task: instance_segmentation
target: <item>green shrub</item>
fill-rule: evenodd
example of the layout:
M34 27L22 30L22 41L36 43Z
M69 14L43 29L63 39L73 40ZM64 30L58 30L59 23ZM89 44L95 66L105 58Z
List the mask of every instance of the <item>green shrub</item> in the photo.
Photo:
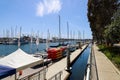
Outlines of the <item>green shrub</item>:
M104 51L105 55L111 60L112 60L112 56L113 57L111 53L108 51Z
M101 52L105 51L106 48L105 45L98 45L100 51L103 51Z
M113 61L118 65L120 65L120 56L117 56L113 58Z

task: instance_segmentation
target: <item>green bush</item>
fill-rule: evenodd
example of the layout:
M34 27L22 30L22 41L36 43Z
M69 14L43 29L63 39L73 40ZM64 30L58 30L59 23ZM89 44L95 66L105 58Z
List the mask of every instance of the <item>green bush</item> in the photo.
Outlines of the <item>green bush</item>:
M112 60L112 54L108 51L104 51L105 55L111 60Z
M98 45L100 51L103 51L101 52L105 51L106 48L105 45Z
M117 56L113 58L113 60L116 64L120 66L120 56Z

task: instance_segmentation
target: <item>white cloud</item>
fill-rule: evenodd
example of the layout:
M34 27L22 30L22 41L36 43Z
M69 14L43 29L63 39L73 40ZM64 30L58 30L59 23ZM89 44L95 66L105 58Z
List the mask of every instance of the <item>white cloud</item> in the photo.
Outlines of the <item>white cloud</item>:
M58 13L61 9L61 5L62 5L60 1L61 0L43 0L43 1L38 3L37 6L37 16L42 16L53 13Z

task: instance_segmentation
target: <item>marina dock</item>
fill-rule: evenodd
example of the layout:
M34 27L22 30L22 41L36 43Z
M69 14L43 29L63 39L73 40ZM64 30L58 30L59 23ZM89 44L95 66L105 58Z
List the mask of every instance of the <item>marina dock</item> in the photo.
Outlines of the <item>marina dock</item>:
M53 80L55 78L62 80L65 80L69 77L70 73L66 71L67 63L67 57L65 57L55 62L48 64L48 66L41 67L44 65L42 63L42 66L37 65L39 66L35 68L33 67L29 67L25 69L21 70L22 72L21 76L20 74L19 76L20 71L19 70L16 74L9 76L3 79L6 80L14 80L16 79L21 80L26 79L24 80L29 79L33 79L31 78L35 79L40 80L38 79L45 80L43 79L49 80ZM81 53L83 52L81 51L85 51L84 50L87 46L87 44L86 44L84 45L83 45L81 49L78 49L73 52L70 53L70 64L73 64Z
M88 64L91 65L90 73L89 80L116 80L120 80L120 72L107 57L100 51L99 50L95 43L92 47L92 55L89 55ZM17 72L17 79L20 80L26 79L30 77L29 76L29 75L35 77L33 78L38 80L41 79L42 80L44 80L44 78L47 80L67 80L69 78L70 74L67 70L66 72L67 61L67 57L65 57L55 62L51 63L47 66L35 68L28 68L22 71L24 73L20 76L19 77ZM81 49L78 49L71 53L70 58L70 62L71 66L75 61L76 63L76 61L81 54L82 57L82 53L87 46L87 44L85 45L83 45ZM7 78L3 80L14 80L15 78L14 74L13 76L10 76ZM86 79L86 77L85 75L84 80L87 80L89 79ZM39 76L37 75L41 75ZM27 75L28 77L26 77ZM38 79L38 77L40 78Z
M66 66L67 62L67 58L66 57L64 58L50 66L50 67L47 68L46 77L47 80L51 80L56 77L56 79L58 74L58 76L61 75L61 80L66 80L67 78L70 74L71 73L69 73L65 70L67 65ZM88 45L85 45L81 48L83 49L78 49L75 51L71 53L70 58L70 62L73 63L74 61L81 53L86 47Z

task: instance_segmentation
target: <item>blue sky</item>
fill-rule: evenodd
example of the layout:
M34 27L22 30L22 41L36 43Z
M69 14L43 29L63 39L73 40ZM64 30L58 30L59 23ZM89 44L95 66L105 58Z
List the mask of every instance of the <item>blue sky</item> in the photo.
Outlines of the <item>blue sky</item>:
M15 32L15 28L17 25L17 32L18 32L20 25L22 28L22 34L31 34L32 31L35 35L39 30L40 37L42 37L46 38L48 28L50 32L51 37L52 36L58 36L58 15L62 16L61 17L61 29L62 37L66 37L67 35L67 24L66 26L67 21L69 22L70 32L75 34L75 38L77 38L78 34L78 31L82 32L81 33L82 36L84 31L85 38L92 38L91 33L91 32L88 21L87 16L87 1L89 0L0 0L0 36L3 36L3 34L5 35L6 30L11 30L11 26L13 30L14 28L13 32Z

